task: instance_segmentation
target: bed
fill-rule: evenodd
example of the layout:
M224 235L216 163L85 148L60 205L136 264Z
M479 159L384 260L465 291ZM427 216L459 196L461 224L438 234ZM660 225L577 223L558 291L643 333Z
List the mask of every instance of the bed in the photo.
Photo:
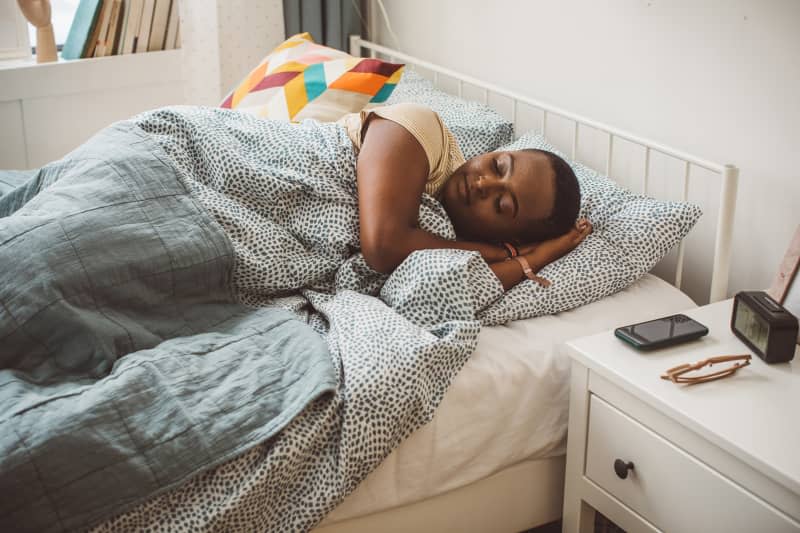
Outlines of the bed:
M680 288L685 254L684 243L681 239L674 261L675 275L674 286L652 274L630 273L638 280L631 284L622 276L618 291L611 285L602 289L611 295L601 299L593 292L582 294L594 303L577 307L564 300L548 303L566 311L550 314L545 306L538 309L539 318L513 320L515 305L521 317L534 314L524 307L525 298L538 294L509 291L509 296L502 294L490 308L502 311L478 317L485 326L476 340L477 348L469 355L477 328L475 316L459 325L474 336L466 342L451 342L461 359L446 369L456 376L443 399L443 390L425 391L424 417L431 421L419 428L419 422L394 431L384 445L403 440L384 460L383 448L364 452L370 456L370 469L380 463L315 529L321 532L434 530L439 531L519 531L557 520L561 514L568 389L568 365L558 346L566 340L637 320L679 311L695 304ZM581 128L587 127L607 133L608 142L606 174L610 169L617 141L638 144L644 151L644 181L648 181L650 154L667 154L684 165L682 201L688 200L690 171L697 168L720 175L721 181L709 297L713 302L726 296L737 168L709 162L575 115L361 39L351 37L351 52L358 56L366 48L373 57L378 54L432 71L435 84L440 75L456 80L459 97L466 86L483 92L484 104L494 95L510 101L511 124L515 126L519 106L528 106L541 110L541 133L548 135L555 119L573 122L571 160L580 153ZM181 485L187 478L177 477L160 485L159 495L139 506L140 497L132 494L122 514L97 527L100 531L163 526L158 517L168 517L179 504L188 516L181 512L173 525L196 528L198 519L208 528L231 529L233 520L244 530L251 530L255 523L240 521L258 511L258 499L245 491L240 500L251 500L244 506L234 492L225 492L235 485L205 484L205 473ZM218 154L214 135L205 135L223 121L230 121L239 133L239 118L229 111L168 109L144 115L135 126L127 122L104 134L122 139L113 146L122 150L127 144L149 143L166 131L181 130L182 137L168 138L169 142L209 138L210 159L214 162L237 156L240 150L231 149L224 158ZM276 492L272 487L292 486L295 497L282 498L283 506L270 511L278 515L285 509L298 516L296 523L315 523L323 510L331 510L325 501L317 505L312 491L300 490L315 479L311 474L302 483L291 478L283 479L284 485L270 484L270 472L253 467L263 490ZM342 283L355 289L344 295L364 308L341 317L338 343L347 344L346 335L373 324L358 321L370 318L371 306L383 305L357 293L373 280L356 276L366 271L363 265L351 263ZM216 479L235 477L273 451L285 432L260 435L258 423L254 429L265 444L235 456L212 474ZM315 382L320 395L307 400L313 402L285 427L308 433L307 418L336 409L325 404L336 385L330 377L322 377ZM479 269L485 279L487 265L471 256L441 255L449 261L458 259L462 294L472 294L467 282ZM201 261L192 256L198 266L220 261L234 254L225 248L224 240L208 226L208 241L216 243L210 259ZM392 304L410 309L415 302L413 290L384 289L392 283L391 278L381 290ZM397 339L371 339L369 347L391 361L388 345L402 348L402 336ZM413 273L414 262L437 256L433 250L407 260L391 277L400 279ZM309 297L329 312L336 312L336 296L312 293ZM97 524L99 513L94 502L84 502L87 515L74 519ZM218 499L220 514L205 518L202 498ZM16 188L3 201L25 203L29 195L25 189ZM583 267L574 261L548 267L554 275ZM415 280L419 282L411 287L422 293L437 286L437 278ZM99 485L92 480L110 482L99 467L96 476L82 481L96 493ZM194 454L180 453L197 443L189 442L189 446L175 446L178 461L195 461ZM333 462L341 460L334 446L333 452L323 438L313 434ZM332 126L316 125L319 130L326 129L327 139L340 139L343 133ZM146 150L149 166L161 168L164 161L154 161L152 153L167 155L166 151ZM291 463L294 458L292 440L278 451ZM302 309L303 302L289 299L277 303L291 310ZM162 475L145 457L149 481ZM355 464L356 475L346 479L348 484L363 477L364 465ZM344 493L350 492L338 478L324 479ZM357 419L349 424L364 427L361 436L374 432L369 422L362 424ZM209 448L207 468L223 461ZM8 175L10 189L29 175ZM371 403L373 389L365 382L363 402ZM98 158L98 146L83 149L93 161ZM166 192L169 199L186 193L177 187ZM269 316L250 316L249 328ZM699 214L691 210L687 233ZM441 342L454 328L438 330ZM342 189L352 188L354 180L342 180ZM437 299L425 294L432 309L436 309ZM319 159L312 146L304 147L312 158ZM421 338L408 338L405 344L424 343ZM105 501L105 517L116 501ZM151 128L152 138L142 137L143 128ZM439 373L435 364L429 362L431 376ZM531 140L537 146L545 146L543 137ZM135 365L126 356L118 366ZM193 113L204 120L189 124ZM426 322L411 312L410 321ZM45 172L39 176L48 184L51 177ZM283 125L255 126L279 130ZM389 367L385 379L391 379L394 369ZM197 220L200 214L190 211L191 220ZM242 415L247 422L253 406ZM50 505L43 490L42 505ZM336 425L338 418L322 418ZM18 496L20 506L25 504L25 496ZM116 164L127 164L122 155ZM314 325L324 327L318 316ZM245 391L249 398L259 391ZM131 416L144 417L134 409ZM469 308L477 307L477 302L469 302ZM236 404L224 405L238 411ZM171 463L164 463L165 470L171 469ZM630 197L632 204L642 200ZM160 327L153 319L152 329ZM40 517L44 524L52 520ZM408 395L415 399L414 389ZM532 283L531 290L540 290Z
M515 321L503 326L486 326L480 333L478 347L453 383L432 421L409 437L338 506L314 531L329 533L379 531L394 532L409 531L510 532L521 531L561 519L568 408L569 359L559 351L559 343L629 323L670 314L696 305L680 288L685 247L682 241L677 254L675 286L649 273L623 291L584 306L554 315ZM548 114L568 119L574 124L571 156L578 154L581 124L608 133L607 175L610 170L615 138L638 144L645 150L644 181L648 180L648 166L651 150L677 157L684 165L683 201L688 198L688 180L692 164L711 170L720 175L718 214L709 300L715 301L726 297L732 227L738 171L735 166L712 163L531 99L403 53L353 36L350 41L351 55L369 54L424 67L437 83L440 75L455 81L460 97L466 84L482 91L485 104L492 93L511 100L511 121L515 122L518 105L525 104L543 111L541 129L546 134ZM500 412L487 408L487 404L502 406Z

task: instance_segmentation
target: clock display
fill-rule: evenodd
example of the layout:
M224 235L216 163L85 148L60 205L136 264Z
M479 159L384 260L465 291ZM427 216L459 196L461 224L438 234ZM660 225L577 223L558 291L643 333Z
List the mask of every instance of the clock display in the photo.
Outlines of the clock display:
M765 320L754 312L749 306L740 301L738 306L734 324L735 328L755 345L762 353L766 353L769 334L769 327Z

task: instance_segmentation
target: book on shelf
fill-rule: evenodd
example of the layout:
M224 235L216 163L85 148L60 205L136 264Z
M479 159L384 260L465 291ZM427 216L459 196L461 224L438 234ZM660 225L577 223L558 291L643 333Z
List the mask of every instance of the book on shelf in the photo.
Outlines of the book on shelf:
M98 22L97 35L94 50L93 57L103 57L105 48L105 44L110 23L111 13L113 9L114 0L103 0L103 6L100 19Z
M108 56L113 55L118 37L123 11L123 0L114 0L112 8L108 31L106 35L103 52L103 56Z
M137 40L136 47L134 51L136 53L144 52L148 51L150 32L151 29L155 5L155 0L144 0L142 15L139 31L137 35Z
M178 0L79 0L79 4L62 52L62 58L67 59L87 58L161 50L170 50L180 47L180 22Z
M164 47L165 50L171 50L179 47L176 38L178 34L179 17L178 8L178 0L173 0L171 5Z
M155 4L153 18L148 46L148 51L156 51L163 50L167 31L168 21L172 0L155 0Z
M127 23L118 53L121 54L130 54L135 52L137 39L142 17L142 12L144 0L127 0L129 7L128 23Z
M94 57L97 45L100 38L100 33L103 26L103 22L110 13L111 4L110 0L101 0L101 5L90 36L89 41L86 46L82 57Z
M79 4L74 17L66 40L63 46L61 56L64 59L78 59L84 56L91 43L91 39L94 27L103 2L102 0L81 0Z
M127 26L130 13L130 0L122 0L122 4L120 10L120 21L116 38L112 53L114 55L119 54L122 47L124 36L127 29Z

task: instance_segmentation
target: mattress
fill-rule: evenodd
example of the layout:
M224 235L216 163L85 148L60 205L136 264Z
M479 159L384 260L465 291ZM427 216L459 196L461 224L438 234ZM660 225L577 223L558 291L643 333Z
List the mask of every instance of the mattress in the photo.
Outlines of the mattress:
M695 306L694 302L678 289L653 275L648 274L625 290L596 302L565 312L482 329L476 350L450 387L431 422L414 433L387 457L322 523L326 524L407 504L461 487L527 459L544 458L565 453L568 415L570 361L559 345L567 340L627 324L678 312Z

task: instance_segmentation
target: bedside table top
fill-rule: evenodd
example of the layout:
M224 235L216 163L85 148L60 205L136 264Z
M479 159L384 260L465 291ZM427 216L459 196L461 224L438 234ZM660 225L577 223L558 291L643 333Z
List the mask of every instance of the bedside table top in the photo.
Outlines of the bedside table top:
M709 328L709 334L699 340L648 352L638 351L614 336L613 330L567 342L567 353L585 366L758 470L795 493L800 494L800 349L796 349L794 359L788 363L768 365L756 355L730 331L731 299L683 312ZM678 385L659 377L664 371L680 364L695 362L712 356L745 353L752 354L751 364L730 377L696 385Z

